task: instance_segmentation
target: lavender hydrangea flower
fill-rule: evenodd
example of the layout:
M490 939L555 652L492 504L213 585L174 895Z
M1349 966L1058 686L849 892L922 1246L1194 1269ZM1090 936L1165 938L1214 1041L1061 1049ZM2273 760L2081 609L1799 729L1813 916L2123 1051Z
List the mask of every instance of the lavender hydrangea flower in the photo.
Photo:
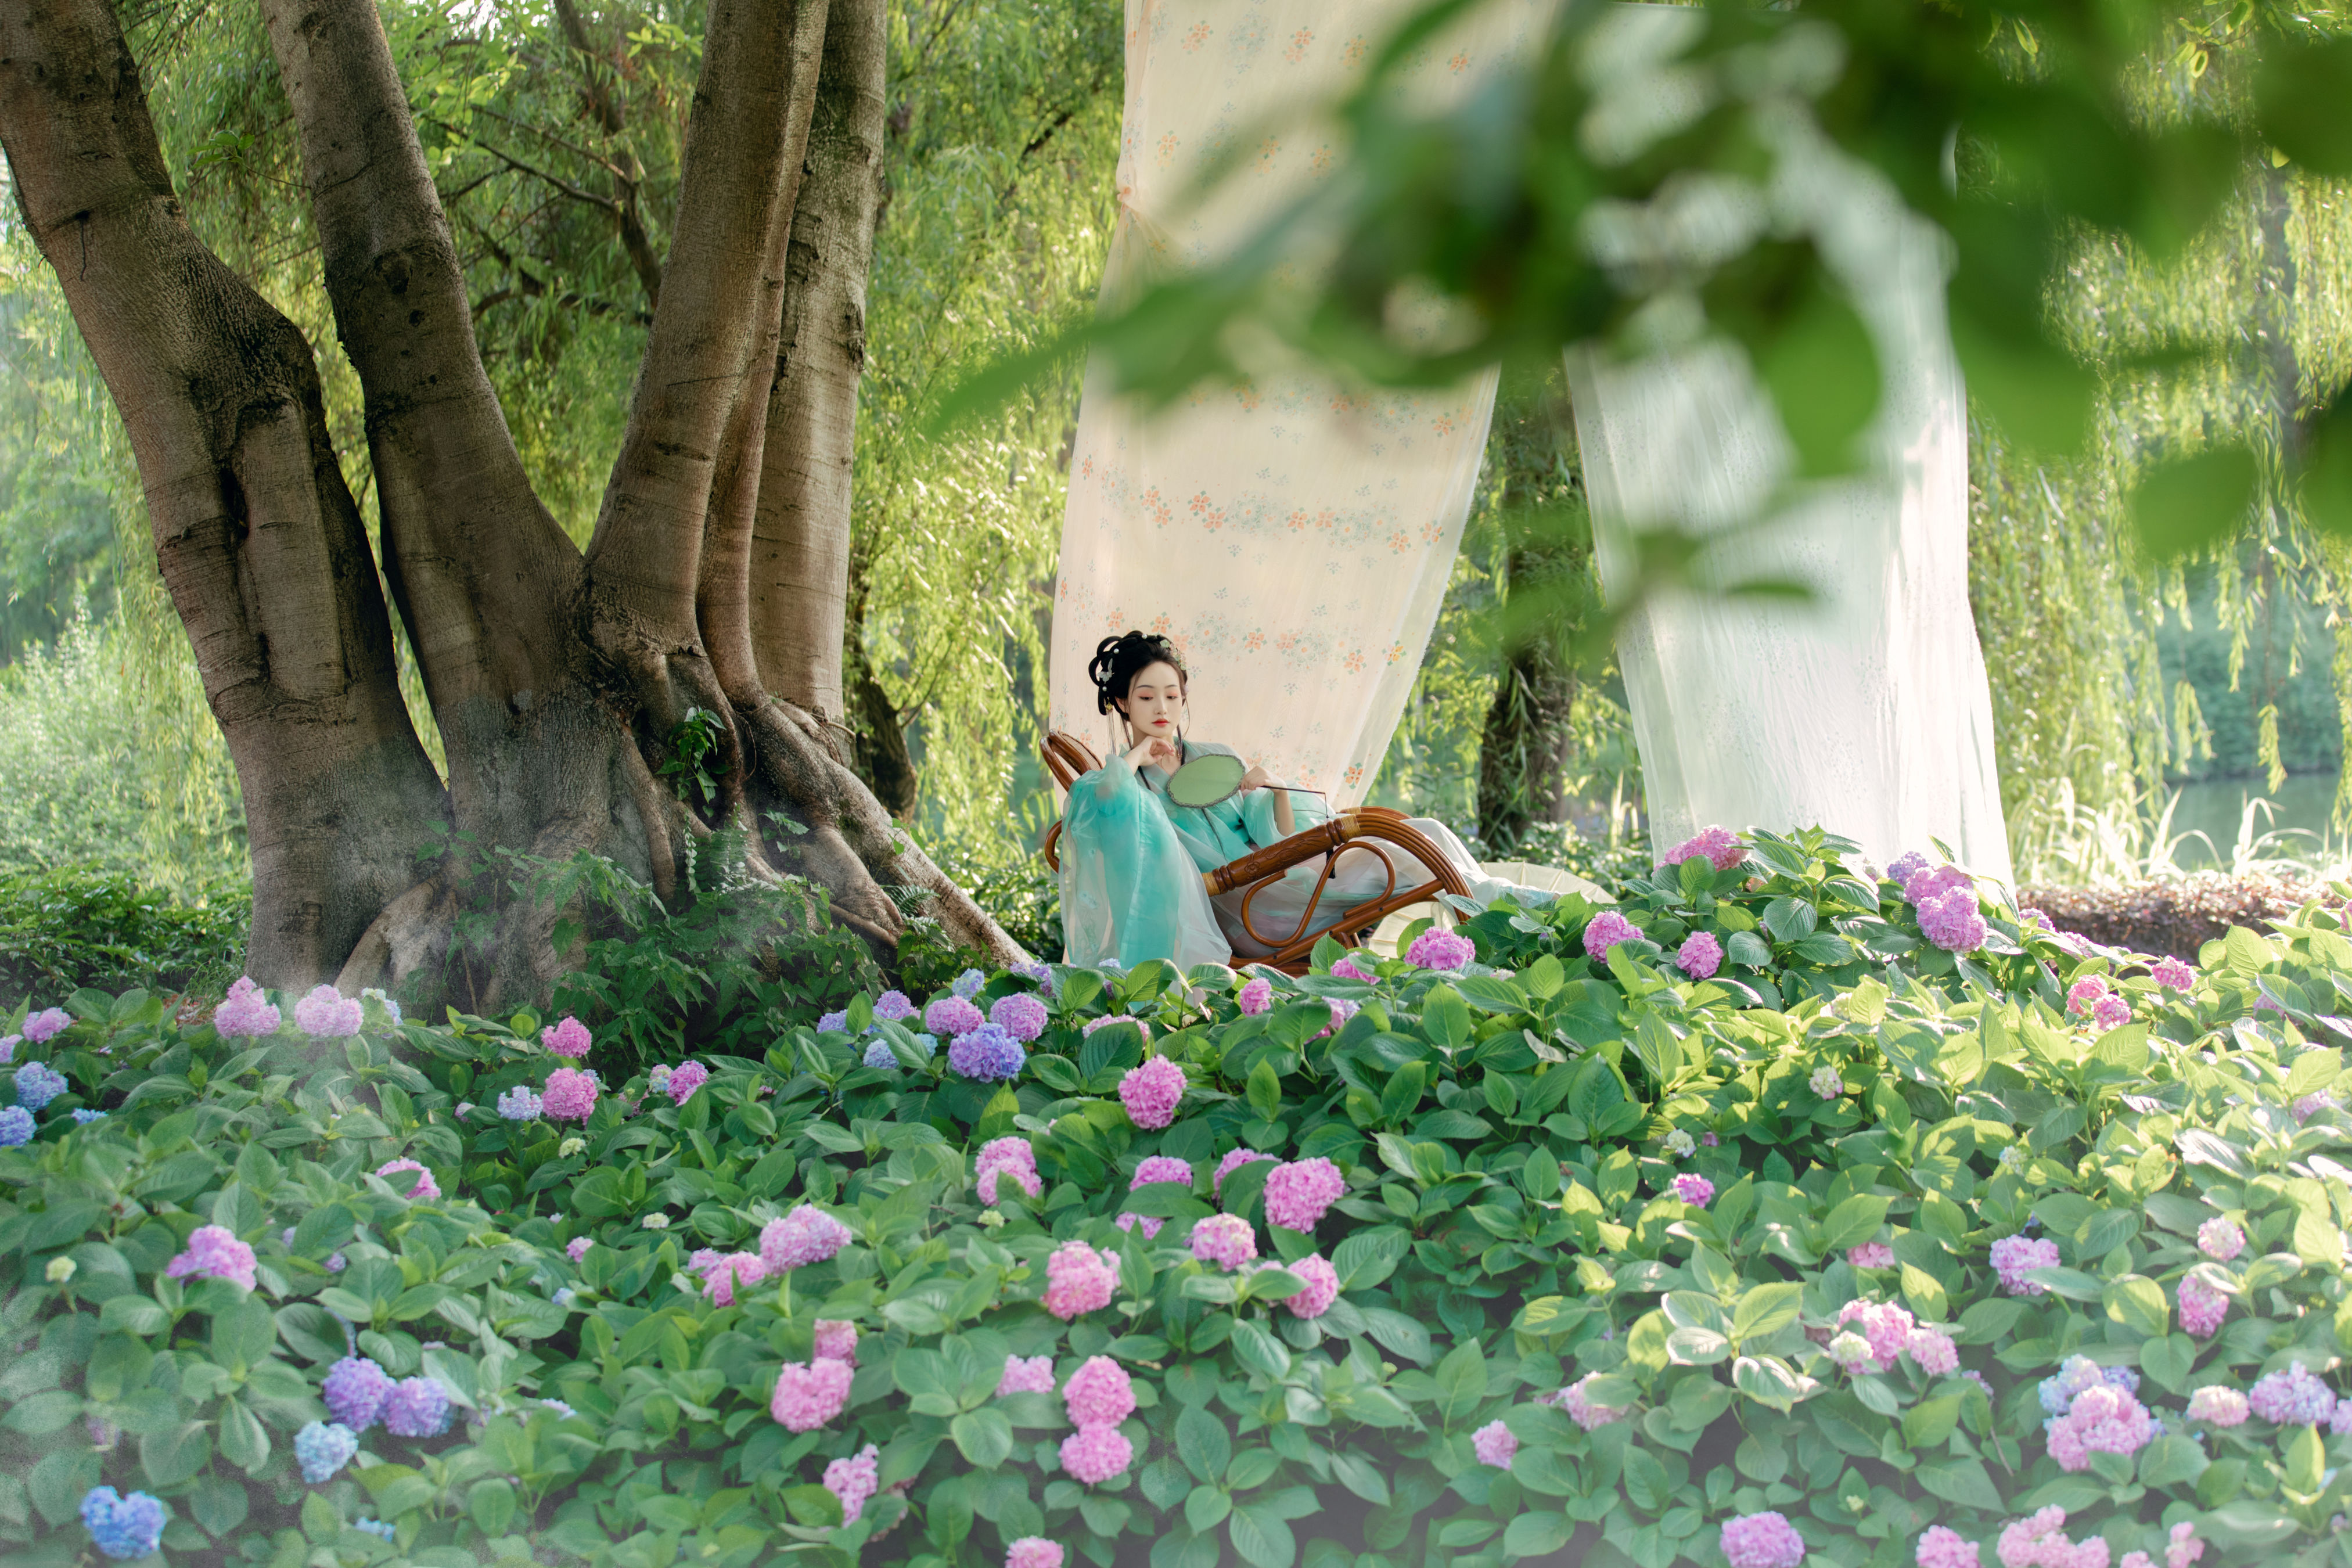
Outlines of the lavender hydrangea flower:
M23 1026L23 1037L32 1043L44 1043L70 1026L72 1019L62 1008L51 1007L29 1016Z
M986 978L982 972L977 969L967 969L958 975L950 987L955 995L969 1000L977 995L986 984Z
M999 1081L1017 1079L1025 1063L1025 1049L1001 1024L986 1023L954 1038L948 1052L950 1068L962 1077L978 1081Z
M862 1064L868 1068L895 1069L900 1066L888 1042L877 1037L867 1045L862 1058Z
M36 1127L33 1116L20 1106L0 1107L0 1147L15 1147L28 1143L34 1135Z
M917 1016L919 1011L902 991L892 989L883 993L873 1005L872 1017L883 1021L899 1021Z
M519 1085L501 1093L497 1101L498 1114L503 1119L512 1121L526 1121L537 1119L541 1115L543 1108L541 1096L524 1086Z
M373 1359L347 1356L333 1364L321 1384L320 1396L334 1421L355 1432L363 1432L376 1423L395 1384Z
M403 1380L387 1394L381 1415L387 1431L395 1436L413 1437L436 1437L447 1430L451 1421L452 1403L446 1391L438 1381L428 1377L411 1377Z

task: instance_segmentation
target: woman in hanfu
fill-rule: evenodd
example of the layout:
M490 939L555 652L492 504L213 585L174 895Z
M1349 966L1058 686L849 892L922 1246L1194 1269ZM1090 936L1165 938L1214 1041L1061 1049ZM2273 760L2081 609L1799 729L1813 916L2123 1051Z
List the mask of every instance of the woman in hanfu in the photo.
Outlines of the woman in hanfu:
M1100 712L1116 713L1127 747L1102 768L1073 782L1065 812L1062 881L1066 963L1087 965L1113 955L1128 965L1153 958L1171 958L1180 966L1266 956L1273 948L1252 938L1242 923L1243 889L1210 900L1200 876L1330 817L1320 795L1293 792L1255 765L1246 770L1239 793L1210 807L1183 806L1166 799L1169 777L1184 763L1204 754L1239 755L1228 746L1182 734L1187 675L1170 641L1134 631L1103 641L1089 667ZM1342 850L1316 910L1319 930L1388 890L1389 869L1370 851ZM1297 929L1322 870L1319 858L1295 868L1250 900L1250 925L1285 940ZM1434 819L1412 819L1479 893L1488 896L1508 885L1487 879L1454 832ZM1400 888L1412 888L1414 865L1408 858L1398 867Z

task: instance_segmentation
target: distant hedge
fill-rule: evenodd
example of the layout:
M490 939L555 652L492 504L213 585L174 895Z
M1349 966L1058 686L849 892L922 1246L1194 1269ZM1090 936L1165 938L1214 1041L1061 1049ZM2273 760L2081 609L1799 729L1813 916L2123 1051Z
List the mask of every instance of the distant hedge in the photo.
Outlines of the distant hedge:
M2030 887L2020 889L2020 905L2044 910L2058 930L2078 933L2100 944L2195 962L2205 943L2221 939L2232 925L2259 930L2314 900L2341 909L2352 889L2311 880L2259 874L2235 877L2217 871L2197 873L2181 879L2088 888Z

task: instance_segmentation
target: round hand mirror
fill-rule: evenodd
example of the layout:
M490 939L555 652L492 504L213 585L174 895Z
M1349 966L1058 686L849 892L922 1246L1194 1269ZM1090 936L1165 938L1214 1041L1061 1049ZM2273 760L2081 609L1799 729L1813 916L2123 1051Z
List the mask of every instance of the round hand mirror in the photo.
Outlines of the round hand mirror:
M1204 807L1217 805L1238 792L1248 767L1240 757L1222 753L1210 753L1198 756L1181 765L1171 775L1166 791L1168 799L1175 805L1190 807Z

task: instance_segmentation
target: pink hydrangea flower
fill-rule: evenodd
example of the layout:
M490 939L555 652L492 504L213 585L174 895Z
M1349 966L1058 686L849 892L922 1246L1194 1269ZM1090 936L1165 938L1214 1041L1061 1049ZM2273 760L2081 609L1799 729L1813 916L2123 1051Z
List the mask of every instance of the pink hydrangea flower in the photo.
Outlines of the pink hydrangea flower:
M34 1044L44 1044L70 1026L71 1017L63 1008L51 1007L31 1015L23 1026L23 1039Z
M1010 1177L1030 1198L1042 1195L1043 1183L1037 1170L1034 1148L1024 1137L1011 1135L992 1140L982 1145L975 1164L977 1192L983 1205L994 1205L998 1200L1000 1177Z
M1916 1548L1916 1568L1980 1568L1979 1543L1967 1541L1947 1526L1932 1526L1923 1533Z
M923 1014L926 1031L940 1038L950 1038L973 1032L987 1021L979 1007L966 997L950 995L930 1003Z
M579 1069L562 1068L550 1073L541 1095L541 1113L551 1121L572 1120L584 1122L593 1113L598 1095L598 1086L593 1076Z
M2216 1332L2227 1315L2229 1303L2227 1295L2193 1275L2181 1278L2177 1289L2179 1318L2182 1330L2195 1338L2210 1338Z
M768 1222L760 1233L759 1253L771 1272L777 1273L832 1258L854 1238L850 1229L838 1219L814 1205L800 1204L782 1217Z
M813 1354L819 1359L842 1362L854 1366L856 1363L856 1347L860 1331L856 1321L819 1319L814 1323Z
M2067 1512L2054 1504L2005 1527L1997 1541L1996 1552L2004 1568L2107 1568L2109 1549L2103 1537L2090 1537L2078 1545L2063 1534Z
M1696 1207L1706 1207L1717 1192L1714 1184L1705 1176L1695 1173L1686 1173L1675 1177L1671 1184L1675 1195L1683 1202Z
M230 988L226 998L214 1012L213 1023L216 1033L223 1037L258 1037L276 1034L281 1024L280 1009L268 1002L266 994L249 977L240 977Z
M1589 1432L1609 1424L1625 1419L1632 1414L1632 1406L1605 1406L1595 1404L1589 1397L1586 1386L1596 1373L1590 1373L1539 1403L1549 1403L1569 1415L1582 1429Z
M331 984L317 985L297 1004L295 1013L297 1026L312 1038L344 1038L359 1035L363 1020L362 1005L356 999L344 999Z
M1705 981L1719 971L1725 952L1719 941L1711 932L1695 931L1685 939L1677 951L1675 963L1692 981Z
M1609 950L1618 942L1642 939L1642 931L1616 910L1604 910L1593 917L1583 932L1582 944L1589 957L1595 963L1605 963Z
M566 1253L572 1263L578 1264L593 1244L593 1238L586 1237L581 1237L571 1239L565 1246Z
M1705 857L1717 872L1734 870L1746 859L1747 847L1742 839L1729 829L1719 826L1711 826L1668 851L1664 863L1674 867L1695 856Z
M2269 1373L2258 1380L2249 1394L2249 1405L2255 1415L2281 1426L2314 1425L2331 1420L2336 1401L2329 1388L2298 1362L2293 1362L2285 1371Z
M376 1169L375 1175L387 1177L401 1171L421 1173L408 1195L413 1202L439 1198L442 1194L429 1169L415 1160L402 1158L387 1162Z
M1133 1462L1133 1446L1117 1426L1087 1427L1064 1439L1058 1451L1063 1468L1082 1484L1096 1485L1123 1474Z
M2102 1031L2119 1027L2131 1021L2132 1012L2129 1001L2119 994L2111 993L2100 998L2095 1005L2092 1016L2095 1026Z
M558 1055L575 1059L585 1057L592 1043L591 1032L574 1016L568 1015L557 1024L541 1029L541 1040L546 1048Z
M188 1238L186 1248L171 1260L164 1270L165 1278L179 1279L193 1276L233 1280L249 1291L256 1288L257 1258L251 1247L242 1241L225 1226L208 1224L194 1230Z
M2233 1427L2243 1424L2249 1417L2251 1407L2243 1392L2222 1385L2210 1384L2196 1389L2190 1396L2186 1412L2187 1419L2222 1427Z
M2221 1262L2230 1262L2242 1252L2245 1243L2244 1233L2225 1216L2217 1215L2203 1221L2196 1234L2200 1249L2208 1257Z
M1334 1265L1318 1255L1310 1255L1284 1268L1305 1282L1303 1289L1283 1300L1285 1307L1296 1317L1307 1320L1318 1318L1328 1310L1340 1292L1340 1282Z
M1242 1165L1254 1163L1275 1161L1276 1156L1243 1147L1231 1151L1222 1158L1213 1175L1213 1194L1221 1194L1222 1182L1224 1176Z
M1795 1568L1802 1562L1806 1549L1796 1529L1780 1512L1769 1510L1743 1516L1726 1522L1721 1528L1720 1547L1731 1568Z
M855 1523L861 1516L863 1506L878 1489L878 1447L868 1443L856 1457L831 1460L823 1473L822 1485L835 1495L841 1504L844 1524Z
M1458 932L1432 928L1414 939L1406 954L1407 961L1420 968L1437 971L1458 972L1475 960L1475 948L1471 939Z
M816 1359L809 1363L785 1363L781 1369L772 1398L772 1416L790 1431L805 1432L822 1427L844 1410L856 1373L846 1363Z
M1141 1161L1130 1183L1130 1193L1149 1184L1177 1183L1189 1187L1194 1177L1190 1163L1171 1156L1153 1155ZM1115 1221L1123 1231L1140 1227L1147 1240L1155 1239L1166 1222L1162 1218L1122 1211Z
M1089 1357L1070 1377L1063 1388L1066 1411L1072 1424L1082 1430L1090 1426L1115 1426L1133 1413L1137 1403L1129 1374L1109 1357L1099 1355Z
M1868 1352L1859 1370L1880 1373L1890 1369L1910 1344L1915 1327L1912 1314L1898 1305L1856 1300L1843 1305L1833 1325L1840 1330L1852 1326L1864 1342Z
M1475 1458L1479 1464L1507 1470L1517 1450L1518 1441L1503 1420L1497 1419L1478 1429L1472 1435L1472 1448Z
M1353 954L1345 954L1332 963L1330 973L1334 977L1349 978L1371 983L1377 982L1377 975L1360 964Z
M1958 1345L1948 1333L1933 1326L1922 1325L1914 1330L1907 1348L1915 1363L1922 1372L1937 1376L1951 1374L1958 1369Z
M1875 1242L1865 1242L1850 1248L1846 1258L1849 1265L1857 1268L1886 1268L1895 1267L1896 1260L1890 1245Z
M2110 994L2108 983L2103 975L2092 974L2076 980L2069 988L2066 1002L2067 1013L2078 1016L2090 1016L2101 998Z
M674 1068L662 1088L675 1104L684 1104L700 1086L709 1079L709 1070L698 1062L689 1061Z
M703 1279L707 1294L715 1304L723 1307L734 1304L737 1289L755 1286L766 1279L771 1271L759 1253L748 1251L727 1254L709 1254L704 1262L694 1265L695 1270ZM697 1258L706 1258L704 1254L698 1253Z
M1043 1538L1031 1536L1018 1539L1012 1542L1008 1550L1005 1568L1064 1568L1065 1558L1064 1550L1059 1544Z
M2030 1270L2058 1266L2061 1260L2060 1249L2053 1241L2014 1235L1993 1242L1990 1258L2005 1293L2035 1298L2045 1293L2046 1288L2025 1278Z
M2176 956L2167 956L2159 961L2151 971L2152 977L2161 988L2184 993L2193 988L2197 973L2192 967Z
M1346 1190L1345 1177L1328 1158L1318 1157L1307 1160L1280 1163L1267 1176L1264 1189L1265 1215L1269 1224L1297 1231L1310 1231Z
M1048 1008L1032 993L1013 993L996 999L990 1010L990 1020L1003 1027L1016 1040L1025 1044L1034 1042L1044 1033L1049 1020Z
M1043 1301L1048 1312L1066 1321L1109 1305L1118 1281L1118 1258L1108 1253L1099 1252L1082 1242L1073 1241L1063 1244L1049 1257L1047 1266L1048 1285Z
M1916 903L1921 932L1936 946L1956 953L1971 952L1983 946L1990 933L1973 891L1957 890Z
M2048 1450L2063 1469L2072 1472L2088 1468L2091 1453L2106 1452L2130 1456L2147 1445L2156 1434L2152 1416L2128 1389L2103 1384L2080 1393L2063 1415L2055 1418L2047 1425Z
M1185 1075L1179 1065L1164 1057L1152 1057L1123 1075L1118 1085L1118 1094L1131 1121L1139 1128L1151 1130L1165 1128L1172 1122L1186 1088Z
M2174 1524L2169 1532L2166 1552L2168 1568L2189 1568L2203 1556L2206 1543L2195 1536L2195 1525L2189 1521Z
M1196 1222L1190 1241L1192 1255L1201 1262L1213 1262L1230 1271L1256 1256L1254 1228L1243 1216L1220 1213Z
M1262 1016L1271 1010L1273 989L1271 984L1266 978L1260 976L1253 979L1241 988L1237 999L1240 1009L1244 1016Z
M1049 1394L1054 1392L1055 1381L1051 1356L1043 1354L1025 1359L1018 1356L1009 1356L995 1394L999 1397L1027 1392Z
M1360 1010L1360 1004L1352 1000L1341 998L1327 998L1326 1003L1329 1012L1329 1021L1325 1027L1318 1032L1317 1038L1324 1037L1338 1032Z

